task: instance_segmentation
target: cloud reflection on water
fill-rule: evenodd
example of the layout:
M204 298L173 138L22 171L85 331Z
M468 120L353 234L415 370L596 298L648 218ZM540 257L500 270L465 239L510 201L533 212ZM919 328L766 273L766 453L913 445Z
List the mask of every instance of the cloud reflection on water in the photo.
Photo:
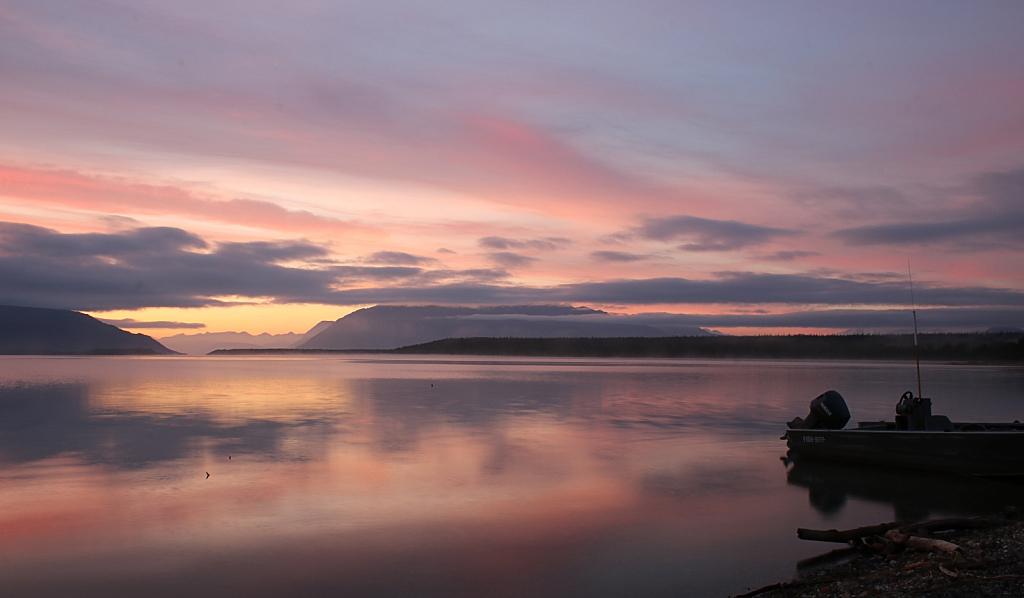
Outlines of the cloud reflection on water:
M0 568L10 595L278 596L341 592L360 595L515 596L725 595L787 575L792 563L815 552L793 539L793 529L819 521L799 486L787 486L778 427L826 385L859 385L855 394L871 396L873 386L899 367L675 362L563 362L333 359L12 359L0 360ZM885 517L883 509L854 497L836 518Z
M115 415L91 412L90 391L88 384L47 384L0 389L0 401L4 414L0 424L0 462L24 463L69 454L76 455L82 462L129 468L144 467L155 462L178 460L195 453L198 439L209 439L217 442L223 450L272 454L276 451L281 424L265 420L248 420L235 425L223 425L202 414L180 415L167 415L132 412Z

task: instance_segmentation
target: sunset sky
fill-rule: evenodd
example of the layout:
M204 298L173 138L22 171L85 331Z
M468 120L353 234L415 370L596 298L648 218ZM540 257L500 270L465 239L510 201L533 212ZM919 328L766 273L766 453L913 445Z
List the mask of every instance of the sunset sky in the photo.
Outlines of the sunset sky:
M909 326L908 260L923 329L975 330L1024 324L1024 2L853 2L467 1L97 1L0 0L0 304L76 309L156 337L183 332L300 332L361 307L384 303L463 305L573 304L617 313L679 313L689 323L732 332L833 331Z

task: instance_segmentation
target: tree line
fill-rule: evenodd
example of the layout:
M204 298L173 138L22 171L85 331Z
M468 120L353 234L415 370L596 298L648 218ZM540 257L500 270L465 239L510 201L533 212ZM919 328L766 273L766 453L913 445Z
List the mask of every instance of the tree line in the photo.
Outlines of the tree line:
M393 353L571 357L806 359L913 360L915 355L913 335L877 334L845 335L716 336L593 338L452 338L394 349ZM1016 333L936 333L919 335L919 352L922 360L985 362L1024 362L1024 335Z

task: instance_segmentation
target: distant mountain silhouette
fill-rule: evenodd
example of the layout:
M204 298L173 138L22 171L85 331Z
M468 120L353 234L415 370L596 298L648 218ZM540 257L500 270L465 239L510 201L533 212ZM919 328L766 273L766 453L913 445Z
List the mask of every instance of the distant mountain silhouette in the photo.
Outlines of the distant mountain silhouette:
M131 333L82 313L68 310L5 306L0 306L0 354L176 354L169 349L147 335Z
M320 322L309 330L299 339L295 342L288 346L291 348L295 348L300 346L333 325L335 321L324 320Z
M157 339L163 344L172 350L190 355L205 355L215 350L222 349L279 349L296 347L302 344L332 325L335 321L321 321L304 334L291 333L277 334L264 333L256 335L245 332L212 332L189 334L182 333Z
M999 326L997 327L993 327L986 330L985 333L1008 333L1013 334L1020 333L1024 333L1024 329L1018 327L1010 326Z
M703 336L712 334L698 327L673 327L668 331L652 325L616 321L618 317L602 311L581 307L545 305L470 308L433 306L377 306L355 311L338 320L325 330L295 348L304 349L390 349L449 338L491 337L540 338L587 338L654 337L687 335Z
M267 333L255 335L245 332L205 332L207 333L186 334L182 333L157 339L163 344L172 350L191 355L204 355L217 349L288 348L301 341L304 336L294 333L290 333L274 335Z

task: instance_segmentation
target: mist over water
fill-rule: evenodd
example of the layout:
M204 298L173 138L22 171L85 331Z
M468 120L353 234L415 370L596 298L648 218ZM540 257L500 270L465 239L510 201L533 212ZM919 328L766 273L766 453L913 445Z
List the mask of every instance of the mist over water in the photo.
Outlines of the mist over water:
M917 386L912 363L442 358L344 356L307 358L0 358L0 572L5 596L281 596L296 595L422 596L726 596L793 576L797 561L833 548L796 540L796 527L853 527L905 517L984 513L1020 498L1019 488L955 478L832 467L789 468L782 462L784 421L806 413L808 401L829 388L843 393L856 420L889 419L900 393ZM925 396L953 420L1006 421L1024 418L1024 371L1014 368L926 365L922 368Z

